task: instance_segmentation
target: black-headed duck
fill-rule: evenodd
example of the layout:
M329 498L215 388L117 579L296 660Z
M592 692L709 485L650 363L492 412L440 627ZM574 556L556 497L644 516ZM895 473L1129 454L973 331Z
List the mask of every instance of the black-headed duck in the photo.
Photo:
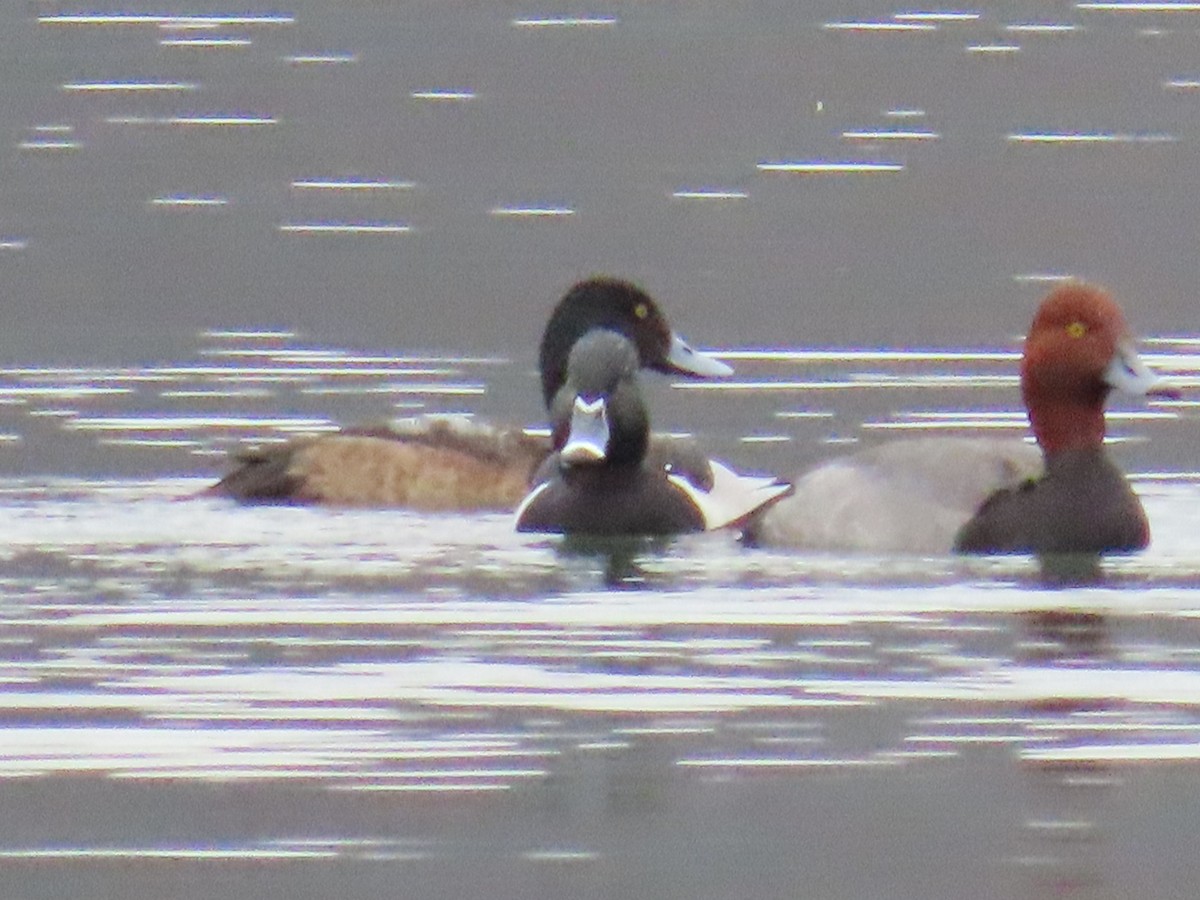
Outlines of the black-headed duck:
M380 426L349 428L333 434L298 438L283 444L238 451L233 469L204 493L251 503L289 503L352 506L391 506L426 510L511 510L525 494L534 474L559 440L529 434L517 426L493 426L431 417ZM723 362L693 349L674 332L652 297L631 282L596 276L573 285L554 307L543 334L539 354L542 394L548 407L565 379L568 354L576 341L595 327L621 332L635 345L640 365L660 372L698 377L722 377L732 372Z
M649 417L637 383L639 356L633 345L622 335L606 330L593 330L575 344L570 353L566 382L556 395L551 410L555 428L565 436L560 448L541 469L541 478L517 509L516 526L519 531L602 536L664 535L710 530L736 524L787 492L789 486L772 478L745 478L710 460L712 485L707 491L685 475L648 459Z

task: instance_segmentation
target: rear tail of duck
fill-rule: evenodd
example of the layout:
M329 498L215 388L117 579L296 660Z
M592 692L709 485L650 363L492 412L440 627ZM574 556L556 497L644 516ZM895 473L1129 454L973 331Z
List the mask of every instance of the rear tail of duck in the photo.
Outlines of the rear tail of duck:
M705 531L741 525L756 513L790 493L793 489L792 484L773 477L742 476L715 460L709 460L713 486L705 491L680 474L668 474L668 480L687 495L703 516Z

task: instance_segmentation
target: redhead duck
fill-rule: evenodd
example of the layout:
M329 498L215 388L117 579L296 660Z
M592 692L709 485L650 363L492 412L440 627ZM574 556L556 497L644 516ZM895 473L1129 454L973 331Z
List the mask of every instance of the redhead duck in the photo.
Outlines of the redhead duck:
M541 478L517 508L516 525L518 531L563 533L605 537L670 534L710 530L736 524L787 492L791 487L772 478L739 477L718 462L708 462L712 486L705 490L684 474L648 458L649 417L637 384L639 356L631 342L615 331L594 330L575 344L569 355L566 382L552 403L554 429L565 436L560 448L541 469Z
M349 428L334 434L299 438L284 444L238 451L235 468L204 493L251 503L287 503L356 506L395 506L426 510L511 510L529 488L531 477L553 448L552 440L528 434L517 426L497 427L432 417L377 426ZM596 277L574 284L553 309L540 342L539 365L543 397L548 407L565 379L568 353L575 342L593 328L609 328L626 336L636 348L640 365L660 372L700 377L723 377L733 371L721 361L693 349L674 332L652 297L636 286L620 279Z
M963 438L932 438L894 442L816 467L797 480L794 495L768 510L746 535L751 542L767 545L879 552L1089 554L1138 551L1148 545L1149 529L1142 506L1126 479L1104 450L1104 401L1113 387L1134 395L1177 396L1139 359L1121 309L1106 291L1088 284L1073 282L1056 287L1041 303L1026 338L1021 368L1021 391L1038 448L1019 441Z

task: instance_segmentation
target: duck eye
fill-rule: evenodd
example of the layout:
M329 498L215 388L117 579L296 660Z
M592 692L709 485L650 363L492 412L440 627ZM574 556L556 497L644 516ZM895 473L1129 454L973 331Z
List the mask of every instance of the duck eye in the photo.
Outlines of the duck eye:
M647 318L649 314L649 309L646 303L638 303L634 308L634 314L637 319L643 320Z
M1083 337L1087 332L1087 328L1082 322L1074 321L1067 325L1065 330L1068 336L1075 339Z

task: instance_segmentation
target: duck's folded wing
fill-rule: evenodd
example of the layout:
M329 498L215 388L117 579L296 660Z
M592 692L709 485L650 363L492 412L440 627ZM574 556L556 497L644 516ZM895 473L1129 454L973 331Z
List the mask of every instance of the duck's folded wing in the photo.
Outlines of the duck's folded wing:
M411 422L392 426L367 426L325 436L300 438L278 445L241 451L235 456L236 466L206 492L250 503L301 503L331 505L399 507L426 510L509 510L524 496L531 473L548 452L548 441L515 428L487 429L480 425L467 429L432 419L425 428Z
M750 540L763 545L823 550L940 554L952 552L957 532L996 491L1007 489L1041 473L1041 456L1036 447L1017 440L977 438L926 438L892 442L817 466L797 478L794 494L769 509L751 528Z
M668 470L674 474L686 477L696 487L705 491L711 490L713 486L713 472L710 464L710 460L700 447L699 443L691 436L659 433L652 433L647 451L646 464L650 469Z

